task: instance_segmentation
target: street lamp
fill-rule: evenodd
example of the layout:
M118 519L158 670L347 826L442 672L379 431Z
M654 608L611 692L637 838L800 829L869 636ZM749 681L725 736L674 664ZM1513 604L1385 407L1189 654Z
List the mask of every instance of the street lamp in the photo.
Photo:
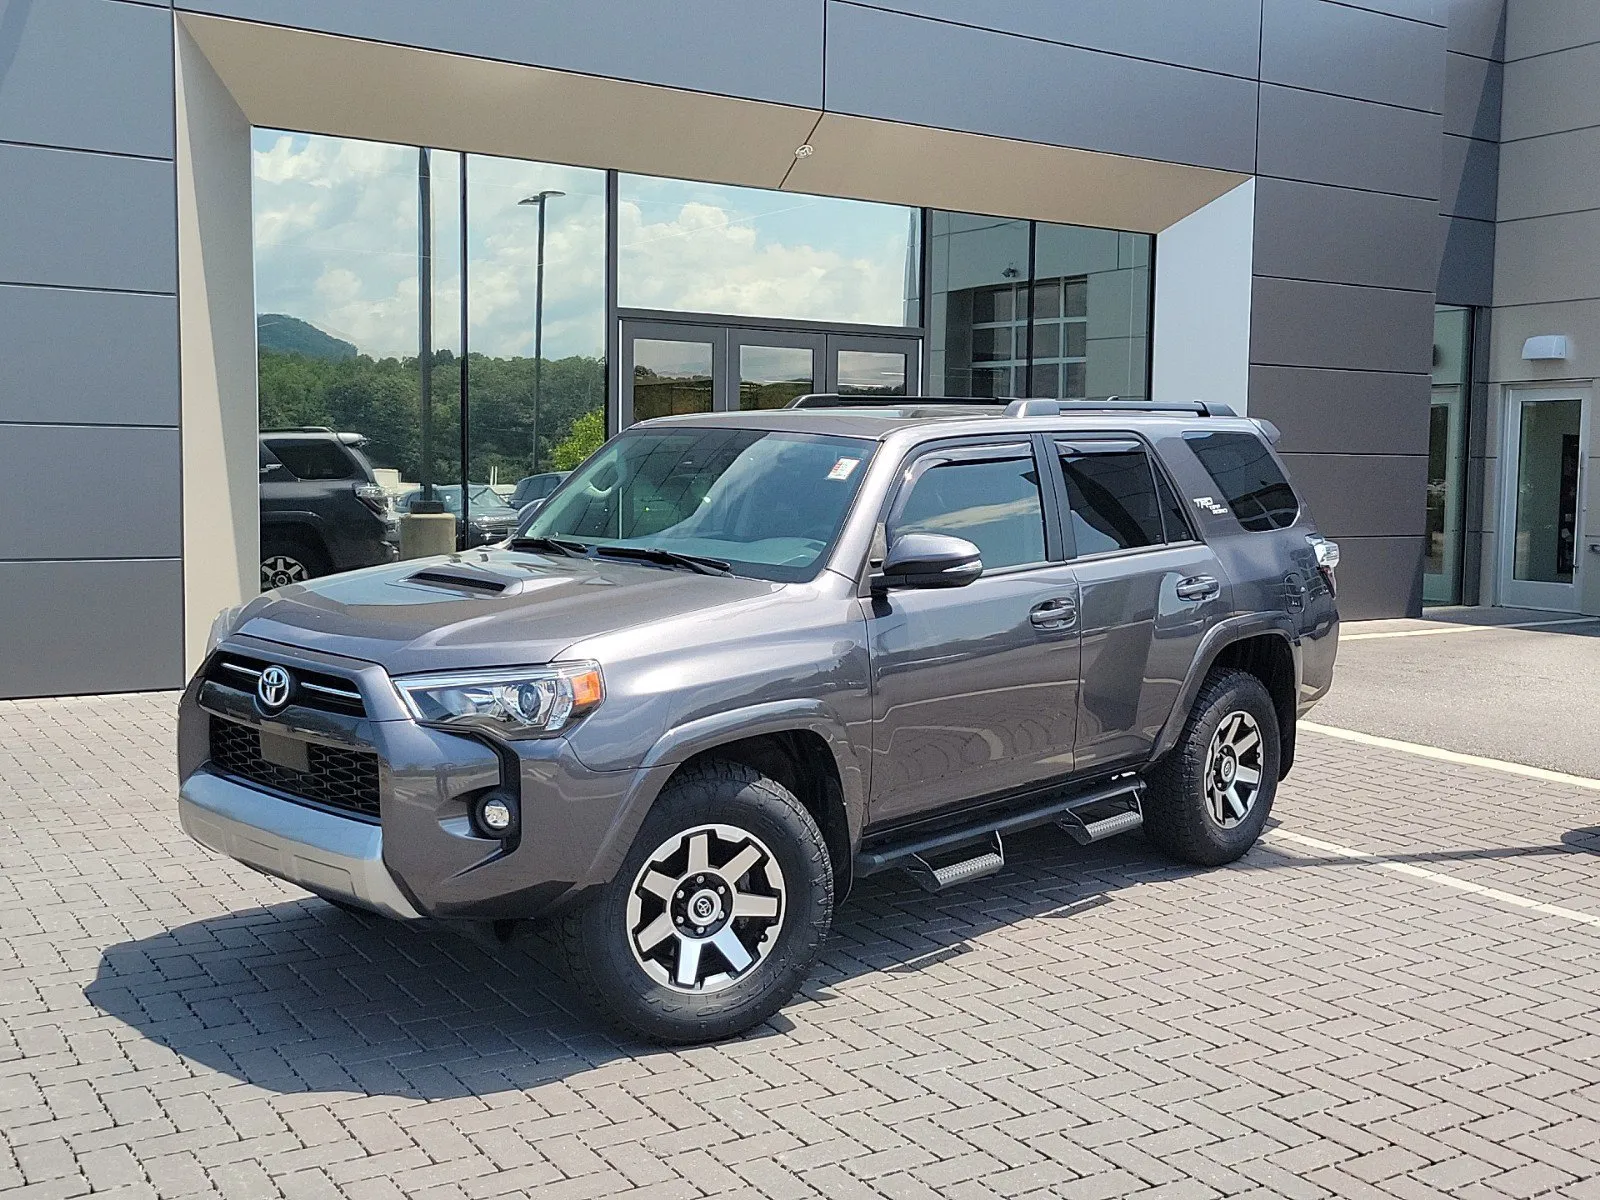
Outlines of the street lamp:
M547 189L519 201L519 205L535 205L538 209L535 294L534 390L533 403L533 453L532 470L536 473L539 469L539 422L542 385L542 305L546 211L546 204L549 199L566 195L561 190Z

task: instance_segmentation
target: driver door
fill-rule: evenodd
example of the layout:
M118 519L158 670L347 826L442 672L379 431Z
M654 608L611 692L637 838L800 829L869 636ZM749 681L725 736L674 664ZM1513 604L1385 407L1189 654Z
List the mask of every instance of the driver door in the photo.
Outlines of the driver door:
M1078 706L1079 644L1076 616L1078 586L1073 569L1062 561L1050 490L1043 487L1032 438L935 447L912 460L886 521L887 544L908 531L951 534L975 543L983 556L984 574L964 588L896 589L872 596L868 621L874 719L871 824L908 819L976 798L1016 791L1071 772Z

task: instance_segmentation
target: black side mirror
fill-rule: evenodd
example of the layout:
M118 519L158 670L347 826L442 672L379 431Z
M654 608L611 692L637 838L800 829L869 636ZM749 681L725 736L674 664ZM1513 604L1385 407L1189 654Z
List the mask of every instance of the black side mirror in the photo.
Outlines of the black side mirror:
M983 569L980 551L973 543L951 535L928 533L907 533L896 538L890 546L875 584L880 589L903 588L946 588L966 586L981 576Z

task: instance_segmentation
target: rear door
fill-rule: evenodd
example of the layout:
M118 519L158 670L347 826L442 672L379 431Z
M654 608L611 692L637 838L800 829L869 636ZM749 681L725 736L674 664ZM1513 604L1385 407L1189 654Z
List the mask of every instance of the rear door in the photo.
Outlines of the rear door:
M1079 584L1079 621L1082 643L1075 759L1079 774L1147 757L1178 696L1205 629L1230 611L1230 587L1217 556L1195 533L1161 465L1141 438L1126 436L1059 436L1049 439L1051 475L1065 519L1065 540Z
M951 534L975 543L983 556L984 572L978 580L960 589L892 590L868 601L874 717L871 819L874 824L903 819L976 798L1012 791L1071 772L1077 708L1078 640L1076 624L1077 585L1072 568L1062 561L1058 525L1047 517L1054 496L1041 474L1032 437L1017 434L1008 439L936 447L911 460L887 515L886 539L916 531Z

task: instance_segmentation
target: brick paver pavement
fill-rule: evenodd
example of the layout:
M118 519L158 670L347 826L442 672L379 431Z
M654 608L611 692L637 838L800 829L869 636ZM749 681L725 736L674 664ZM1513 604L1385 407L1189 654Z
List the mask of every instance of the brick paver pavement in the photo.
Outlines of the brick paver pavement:
M529 950L487 951L458 936L352 916L192 845L174 820L171 695L0 703L0 1191L12 1200L85 1194L254 1197L768 1197L1209 1196L1600 1197L1600 925L1600 802L1600 794L1307 735L1274 817L1280 827L1235 867L1202 873L1167 866L1135 836L1084 852L1050 832L1014 839L1004 874L936 898L895 877L859 887L803 996L755 1036L678 1053L622 1043L593 1024ZM1357 861L1282 836L1287 833L1381 856Z

